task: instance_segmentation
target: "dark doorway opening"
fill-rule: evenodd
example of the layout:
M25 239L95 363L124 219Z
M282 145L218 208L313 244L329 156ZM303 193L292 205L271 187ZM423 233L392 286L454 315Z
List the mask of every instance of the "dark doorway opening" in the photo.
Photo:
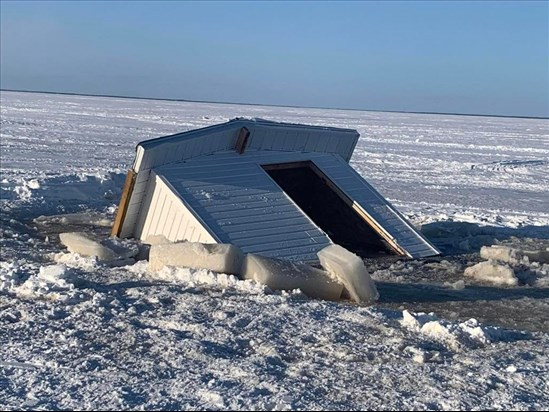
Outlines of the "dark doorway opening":
M338 244L362 257L376 257L397 254L386 242L352 207L352 202L334 189L334 185L312 161L267 165L262 166L269 175L315 224L323 230L334 243Z

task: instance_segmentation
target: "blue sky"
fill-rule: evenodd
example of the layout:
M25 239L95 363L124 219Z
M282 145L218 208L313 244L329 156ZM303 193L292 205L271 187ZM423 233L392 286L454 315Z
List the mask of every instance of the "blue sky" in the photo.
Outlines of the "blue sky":
M445 112L531 116L549 116L549 2L149 2L21 2L1 1L1 88L250 103L383 110Z

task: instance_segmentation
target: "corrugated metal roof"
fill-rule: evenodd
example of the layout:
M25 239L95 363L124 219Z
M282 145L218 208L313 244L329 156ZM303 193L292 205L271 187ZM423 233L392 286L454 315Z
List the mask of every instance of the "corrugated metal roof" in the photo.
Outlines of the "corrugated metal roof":
M202 157L179 163L156 168L155 172L169 182L172 187L203 220L221 242L236 244L246 253L256 253L272 257L306 261L317 261L316 252L332 243L327 235L312 222L262 169L259 164L271 162L293 161L307 159L315 155L292 152L249 151L241 156L232 150Z

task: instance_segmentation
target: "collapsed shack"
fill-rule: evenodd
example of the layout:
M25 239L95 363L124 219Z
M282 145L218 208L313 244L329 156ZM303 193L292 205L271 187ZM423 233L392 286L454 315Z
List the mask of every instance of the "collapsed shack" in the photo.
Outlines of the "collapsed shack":
M229 122L138 143L134 164L128 173L112 234L119 237L134 237L140 240L156 235L162 235L172 242L222 243L236 245L243 253L298 262L319 263L317 253L329 245L338 244L363 258L393 255L416 258L438 255L439 251L385 199L350 166L349 162L359 137L357 130L272 122L260 119L234 119Z
M94 256L113 265L125 264L128 260L139 259L143 251L140 246L128 244L123 238L133 237L144 245L149 244L149 271L156 272L167 266L175 266L210 270L260 282L275 290L300 289L310 297L333 300L348 296L356 302L372 303L380 296L361 259L393 255L414 258L438 255L438 250L426 239L380 194L349 166L349 162L359 136L355 130L280 123L257 119L235 119L226 123L138 143L135 162L128 173L110 239L96 242L82 233L64 233L59 237L71 252Z

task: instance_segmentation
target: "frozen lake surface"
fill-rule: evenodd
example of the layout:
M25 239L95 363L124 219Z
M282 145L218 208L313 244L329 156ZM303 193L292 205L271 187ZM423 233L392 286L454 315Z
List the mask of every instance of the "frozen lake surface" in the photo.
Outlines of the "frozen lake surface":
M1 92L0 265L0 408L5 409L251 409L263 410L318 409L549 409L549 264L525 259L508 263L517 279L517 285L504 287L464 275L465 269L481 261L480 246L499 244L522 250L543 251L549 246L549 120L373 112L218 104L8 92ZM165 269L159 277L148 270L146 262L117 267L66 252L58 243L58 232L80 230L105 237L138 141L222 122L238 116L357 129L362 134L350 164L419 227L446 255L435 259L366 261L382 298L371 307L307 299L302 293L273 293L259 284L201 270Z

